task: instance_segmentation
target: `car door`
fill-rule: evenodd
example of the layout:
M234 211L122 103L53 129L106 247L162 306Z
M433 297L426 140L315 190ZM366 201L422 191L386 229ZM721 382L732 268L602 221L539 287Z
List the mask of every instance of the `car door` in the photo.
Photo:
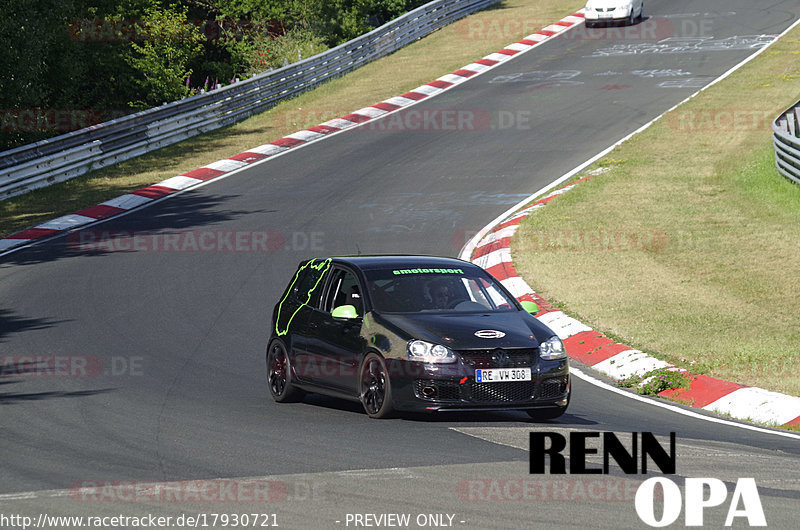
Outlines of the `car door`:
M276 332L289 333L292 352L291 361L294 373L302 381L312 381L316 372L314 364L315 360L310 353L311 343L317 340L315 328L315 323L319 318L320 308L323 298L324 288L330 261L312 260L301 265L296 273L295 280L289 287L281 304L281 316L278 320Z
M309 329L313 339L308 342L308 351L311 356L314 367L315 382L331 388L352 394L356 392L358 376L358 364L364 350L365 344L361 334L361 330L364 307L362 295L363 289L356 275L353 271L340 267L335 267L331 272L323 297L320 308L309 317ZM353 305L359 318L353 319L342 319L331 316L333 309L343 305Z

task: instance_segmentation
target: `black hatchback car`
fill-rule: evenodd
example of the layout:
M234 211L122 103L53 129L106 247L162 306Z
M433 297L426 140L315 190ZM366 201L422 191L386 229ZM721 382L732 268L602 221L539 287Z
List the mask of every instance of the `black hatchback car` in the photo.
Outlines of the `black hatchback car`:
M563 344L556 334L530 313L539 311L532 302L518 302L496 279L476 265L458 259L423 256L362 256L313 259L301 263L273 312L271 335L266 354L268 387L277 402L299 401L309 391L361 402L369 417L384 418L396 411L474 411L525 410L533 419L550 419L562 415L569 404L571 387L568 362Z

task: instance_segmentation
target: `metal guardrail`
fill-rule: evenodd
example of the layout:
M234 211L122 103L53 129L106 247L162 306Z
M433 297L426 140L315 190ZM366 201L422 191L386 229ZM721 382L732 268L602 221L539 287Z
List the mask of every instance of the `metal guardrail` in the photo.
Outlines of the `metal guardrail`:
M794 106L777 117L772 124L775 153L775 160L778 171L788 178L800 184L800 101Z
M329 79L345 74L369 62L394 52L407 44L467 15L496 3L501 0L434 0L366 34L312 57L212 91L0 153L0 200L72 178L237 122L271 107Z

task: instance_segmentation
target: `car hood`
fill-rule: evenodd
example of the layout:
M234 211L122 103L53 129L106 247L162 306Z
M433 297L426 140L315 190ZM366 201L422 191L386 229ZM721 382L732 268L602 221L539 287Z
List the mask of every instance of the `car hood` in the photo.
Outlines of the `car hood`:
M548 327L526 312L519 311L488 313L442 313L386 314L380 316L388 322L414 338L445 345L455 350L468 349L517 348L529 348L534 347L555 334ZM481 338L475 334L480 331L499 331L505 336L494 338ZM486 332L487 337L494 334Z

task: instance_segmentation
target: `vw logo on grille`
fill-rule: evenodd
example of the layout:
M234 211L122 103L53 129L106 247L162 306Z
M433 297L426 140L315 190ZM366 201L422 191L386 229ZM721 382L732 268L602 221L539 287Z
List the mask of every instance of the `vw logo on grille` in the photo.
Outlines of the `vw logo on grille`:
M505 333L500 331L494 330L479 330L474 333L475 337L486 339L498 339L504 337Z
M507 367L510 363L510 358L508 353L502 349L498 349L492 353L491 358L495 365L499 367Z

